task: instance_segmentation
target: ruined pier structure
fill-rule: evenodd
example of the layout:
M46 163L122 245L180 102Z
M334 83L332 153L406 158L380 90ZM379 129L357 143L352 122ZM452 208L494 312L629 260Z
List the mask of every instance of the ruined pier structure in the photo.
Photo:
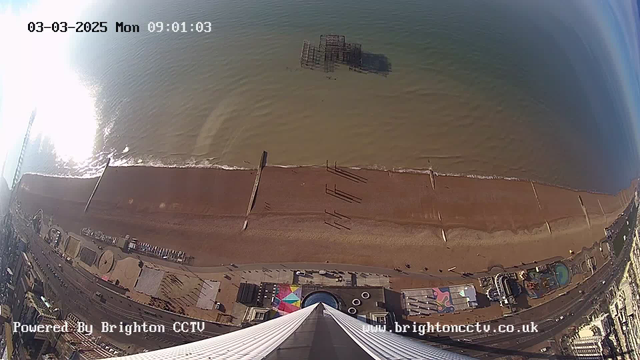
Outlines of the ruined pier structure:
M333 72L337 64L348 65L350 70L361 70L363 57L361 44L355 43L347 43L344 35L334 35L330 34L320 36L319 46L316 46L309 41L304 39L303 43L300 58L301 67L314 70L321 69L327 72Z

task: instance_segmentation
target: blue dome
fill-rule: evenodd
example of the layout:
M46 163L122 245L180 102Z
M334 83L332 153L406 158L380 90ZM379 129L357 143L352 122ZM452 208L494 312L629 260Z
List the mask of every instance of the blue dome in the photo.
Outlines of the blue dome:
M317 303L323 303L333 308L338 309L338 301L335 296L328 292L323 291L319 291L310 294L303 300L302 305L303 308L310 306Z

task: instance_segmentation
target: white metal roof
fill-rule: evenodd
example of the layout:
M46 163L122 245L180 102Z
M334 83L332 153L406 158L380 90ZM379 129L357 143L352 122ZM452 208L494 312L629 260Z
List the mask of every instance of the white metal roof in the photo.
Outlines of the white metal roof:
M294 312L290 314L253 326L223 335L187 344L145 353L119 358L131 360L156 359L182 359L186 360L207 359L259 359L265 357L276 348L300 326L316 306L315 305Z
M352 339L374 359L440 359L444 360L453 359L473 359L468 357L440 349L406 337L389 332L364 332L364 329L367 324L348 315L330 307L326 306L324 309L325 313L331 316Z
M186 360L207 359L261 359L266 357L275 350L298 329L320 303L311 306L261 324L212 338L192 343L146 353L142 353L121 358L129 360L158 359L182 359ZM438 359L442 360L471 358L437 348L409 338L388 332L364 332L365 327L369 324L352 317L328 306L323 306L324 316L331 317L349 337L369 355L374 359Z

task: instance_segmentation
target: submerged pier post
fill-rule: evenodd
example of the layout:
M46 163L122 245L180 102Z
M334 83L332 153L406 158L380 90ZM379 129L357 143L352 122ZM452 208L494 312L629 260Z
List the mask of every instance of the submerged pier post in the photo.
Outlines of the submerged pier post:
M109 166L111 158L108 158L105 167L96 184L95 187L90 196L85 207L84 212L85 213L88 211L89 207L94 196L97 191L101 181L106 171Z

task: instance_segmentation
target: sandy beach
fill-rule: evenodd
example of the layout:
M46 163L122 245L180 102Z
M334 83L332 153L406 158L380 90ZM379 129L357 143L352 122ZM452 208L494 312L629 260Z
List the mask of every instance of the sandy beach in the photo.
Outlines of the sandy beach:
M284 168L267 166L263 171L254 205L249 216L247 230L242 229L257 170L233 170L188 168L112 167L105 174L88 213L82 213L97 179L58 178L35 175L24 175L18 197L25 210L32 213L41 208L66 230L77 232L83 227L98 229L110 235L130 235L151 244L182 250L195 257L194 266L211 266L223 263L322 262L344 263L393 267L408 263L415 268L427 268L433 272L455 266L461 271L480 271L496 265L507 266L569 254L569 250L578 251L583 247L589 247L604 236L604 230L631 201L634 185L614 195L581 192L525 181L438 176L433 181L428 174L404 173L370 170L327 171L325 167Z

